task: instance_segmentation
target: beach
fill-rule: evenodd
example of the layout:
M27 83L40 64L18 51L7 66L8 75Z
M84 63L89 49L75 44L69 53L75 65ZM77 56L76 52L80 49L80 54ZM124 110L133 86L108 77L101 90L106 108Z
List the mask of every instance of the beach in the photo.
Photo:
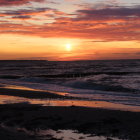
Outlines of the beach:
M0 0L0 140L140 140L140 0L48 0Z
M140 90L139 85L140 75L139 77L140 63L139 59L130 61L126 60L127 61L85 61L76 62L76 61L67 62L31 61L0 61L0 76L0 137L3 140L33 140L100 140L140 140Z
M140 130L140 111L129 111L116 109L114 110L110 107L111 108L93 107L87 107L71 105L67 106L47 105L44 106L39 104L31 104L28 102L20 102L18 103L6 103L0 105L0 120L1 124L0 129L0 136L5 140L16 140L22 137L24 139L30 140L35 139L44 139L55 140L59 139L64 140L73 139L77 140L79 139L92 140L96 139L103 140L123 140L121 139L139 140L140 138L139 130ZM0 87L0 95L5 95L12 99L12 97L17 97L17 96L26 98L26 99L30 98L31 100L39 98L46 99L54 100L59 100L63 99L63 101L68 100L66 96L49 93L44 94L39 91L35 91L16 89L10 89ZM67 134L72 133L71 136ZM83 99L78 99L81 100Z

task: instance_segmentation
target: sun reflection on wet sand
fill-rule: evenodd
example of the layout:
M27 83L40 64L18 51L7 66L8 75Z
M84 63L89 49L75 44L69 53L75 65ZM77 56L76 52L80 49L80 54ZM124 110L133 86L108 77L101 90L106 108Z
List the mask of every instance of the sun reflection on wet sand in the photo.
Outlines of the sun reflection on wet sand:
M129 111L140 112L140 110L139 106L132 106L120 104L117 104L104 101L93 101L79 100L75 100L63 99L65 100L59 99L31 99L19 97L9 96L4 95L0 95L0 104L18 103L26 102L32 104L39 104L43 106L76 106L96 108L104 108L109 109L122 110Z
M21 90L34 91L47 92L54 94L65 96L70 94L69 93L63 92L58 92L47 90L35 89L23 86L11 85L3 84L3 87L1 88L10 89L16 89Z

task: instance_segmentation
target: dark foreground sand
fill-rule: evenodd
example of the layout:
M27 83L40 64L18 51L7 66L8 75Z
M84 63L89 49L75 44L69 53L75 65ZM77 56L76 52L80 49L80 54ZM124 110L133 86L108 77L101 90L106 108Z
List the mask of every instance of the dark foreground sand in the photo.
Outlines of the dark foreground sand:
M79 132L91 134L95 134L99 136L101 135L106 136L115 136L124 139L128 138L131 140L140 140L140 113L138 112L133 112L117 111L113 110L97 109L91 108L73 107L44 107L37 105L32 105L24 103L20 103L22 104L14 104L0 105L0 121L2 125L3 126L7 126L11 128L17 127L20 128L25 128L34 132L37 132L38 129L54 129L52 130L67 129L78 130ZM0 130L0 138L2 138L2 140L10 140L9 138L10 136L11 140L16 140L22 136L22 138L27 140L30 139L37 139L35 135L31 137L30 135L27 135L20 131L15 132L8 130L5 128L1 127Z
M18 132L11 132L11 131L0 127L0 139L3 140L32 140L36 138L34 137L32 137L28 135L23 132L18 133L20 132L16 133Z
M45 107L38 105L33 105L26 103L18 103L16 104L6 104L0 105L0 139L3 140L33 140L31 139L37 140L41 139L36 135L39 129L52 129L57 131L61 129L68 130L66 129L73 130L77 130L82 133L94 134L98 136L104 136L109 137L111 136L120 138L124 140L126 139L135 140L140 140L140 112L134 112L122 111L102 109L71 106L72 107ZM37 91L32 91L12 89L7 89L0 87L0 95L7 95L23 97L30 98L67 98L63 96L50 93L44 93ZM32 134L27 133L25 130L29 130ZM51 137L50 140L56 140L55 138ZM107 140L112 140L108 138Z

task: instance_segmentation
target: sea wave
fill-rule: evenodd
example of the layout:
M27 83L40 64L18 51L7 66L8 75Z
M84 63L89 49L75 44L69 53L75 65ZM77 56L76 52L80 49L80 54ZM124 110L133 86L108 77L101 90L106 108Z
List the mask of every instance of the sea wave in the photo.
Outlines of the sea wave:
M104 100L114 102L118 102L130 104L135 104L139 105L140 100L139 95L140 97L140 60L127 60L121 61L80 61L62 62L58 62L52 61L54 62L44 61L0 61L0 83L3 83L9 85L23 86L35 89L47 90L59 92L65 92L69 93L74 96L80 96L92 99Z

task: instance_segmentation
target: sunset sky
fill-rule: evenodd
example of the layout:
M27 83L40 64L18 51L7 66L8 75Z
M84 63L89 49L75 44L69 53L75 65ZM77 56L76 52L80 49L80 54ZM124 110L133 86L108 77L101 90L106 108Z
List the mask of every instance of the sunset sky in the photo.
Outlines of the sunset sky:
M64 60L82 60L115 59L140 59L140 0L0 0L0 60L9 59L31 59Z

